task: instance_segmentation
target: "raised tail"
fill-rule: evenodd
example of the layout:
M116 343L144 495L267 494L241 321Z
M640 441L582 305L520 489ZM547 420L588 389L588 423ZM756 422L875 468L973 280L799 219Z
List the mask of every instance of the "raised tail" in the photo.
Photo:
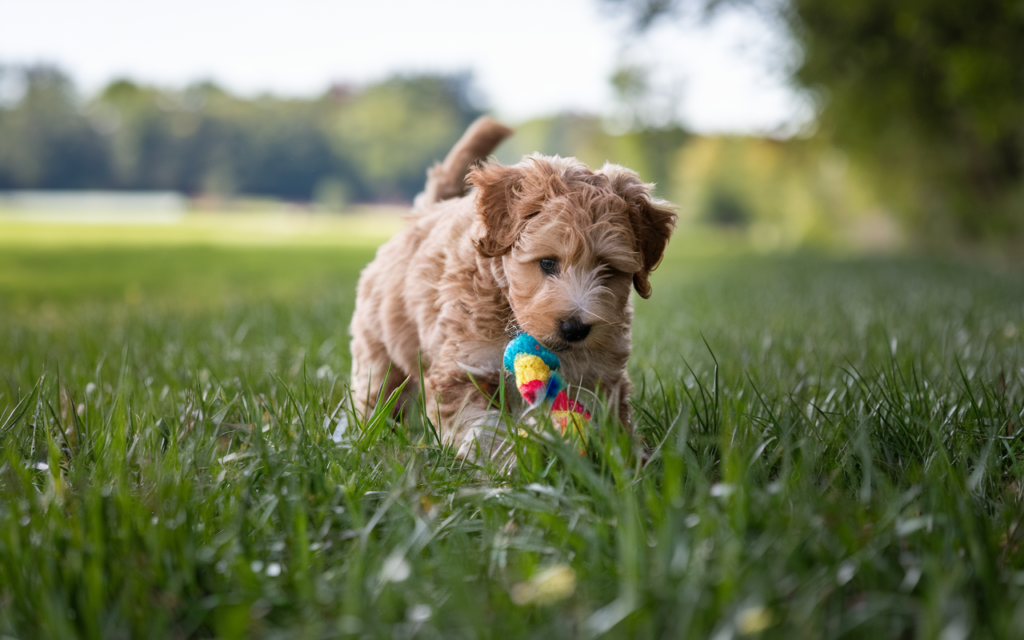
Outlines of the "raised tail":
M415 204L417 208L448 199L461 196L466 192L467 186L465 180L470 168L474 163L490 154L500 142L512 134L513 130L486 116L482 116L473 123L456 143L443 161L432 166L427 173L428 178L423 192L416 197Z

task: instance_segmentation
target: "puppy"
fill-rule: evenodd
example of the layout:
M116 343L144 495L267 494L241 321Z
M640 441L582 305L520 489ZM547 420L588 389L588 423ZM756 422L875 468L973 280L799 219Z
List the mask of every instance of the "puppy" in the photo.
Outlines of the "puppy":
M677 219L672 206L652 198L651 187L630 170L609 163L595 172L576 159L533 155L510 167L491 162L477 163L513 132L485 116L472 125L441 164L430 169L425 190L416 198L408 226L383 245L361 275L351 327L352 389L357 412L370 412L380 391L387 398L404 380L414 393L423 384L427 409L445 441L457 445L460 457L491 455L502 439L502 418L489 395L502 383L502 352L515 331L526 331L558 355L571 398L582 389L603 393L625 427L630 428L629 394L632 387L625 368L631 351L632 287L643 299L652 295L648 275L659 264ZM467 180L476 189L465 196Z

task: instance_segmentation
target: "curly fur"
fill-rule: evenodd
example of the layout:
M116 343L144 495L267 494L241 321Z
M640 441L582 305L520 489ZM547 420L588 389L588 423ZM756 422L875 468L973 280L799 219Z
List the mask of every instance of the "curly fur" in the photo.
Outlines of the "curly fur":
M564 378L573 387L603 392L628 429L630 422L628 399L631 385L625 370L631 347L631 286L644 298L651 296L650 273L658 264L677 220L671 205L651 199L652 185L643 183L633 171L609 163L595 172L576 159L533 155L510 167L491 162L468 168L511 132L490 119L481 119L461 138L444 163L431 170L425 191L417 199L407 227L383 245L361 275L351 328L352 384L358 411L369 411L381 386L386 395L408 378L408 388L418 389L422 369L427 405L445 440L459 446L461 455L471 455L474 445L489 449L500 436L497 410L482 391L501 385L501 361L510 325L529 333L560 356ZM559 328L570 317L592 327L583 341L567 341ZM547 274L538 266L541 259L556 261L557 274ZM462 196L467 179L476 191Z

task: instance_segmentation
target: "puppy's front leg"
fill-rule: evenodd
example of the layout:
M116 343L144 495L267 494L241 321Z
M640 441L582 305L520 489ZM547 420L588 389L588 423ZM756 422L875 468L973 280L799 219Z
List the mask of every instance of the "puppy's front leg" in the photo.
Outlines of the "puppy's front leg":
M427 402L433 401L435 406L428 406L428 411L439 425L443 441L457 446L459 457L472 461L481 461L489 458L497 462L507 456L506 427L500 410L492 401L495 383L488 380L471 380L467 373L453 366L442 371L432 370L425 379Z

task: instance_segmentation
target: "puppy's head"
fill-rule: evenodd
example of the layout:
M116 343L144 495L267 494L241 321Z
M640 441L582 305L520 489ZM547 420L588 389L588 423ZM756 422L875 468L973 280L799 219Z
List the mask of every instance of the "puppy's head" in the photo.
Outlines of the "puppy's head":
M645 299L652 293L648 277L661 259L677 218L670 205L651 200L651 185L642 183L634 172L613 164L594 172L575 159L534 155L513 166L486 164L473 169L468 179L477 189L477 211L484 226L476 245L483 256L502 259L508 283L510 302L518 325L553 350L562 351L581 346L600 348L621 335L630 320L629 294L631 285Z

